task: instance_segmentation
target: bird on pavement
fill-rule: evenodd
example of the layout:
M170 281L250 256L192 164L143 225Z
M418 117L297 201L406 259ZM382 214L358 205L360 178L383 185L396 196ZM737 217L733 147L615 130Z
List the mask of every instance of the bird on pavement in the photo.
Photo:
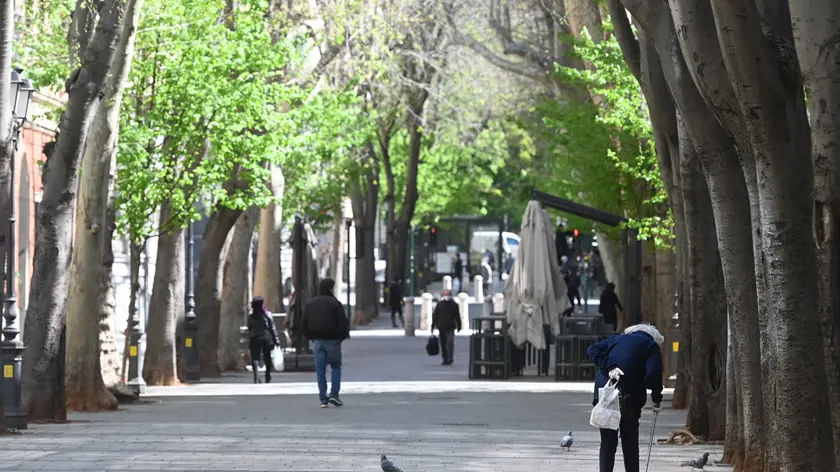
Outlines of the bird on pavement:
M691 470L698 469L703 470L708 461L709 453L705 452L699 457L690 461L681 464L682 467L691 467Z
M383 472L404 472L399 468L383 454L381 456L381 468Z
M567 435L564 436L561 440L560 444L561 448L566 448L568 451L573 444L573 442L572 431L569 431Z

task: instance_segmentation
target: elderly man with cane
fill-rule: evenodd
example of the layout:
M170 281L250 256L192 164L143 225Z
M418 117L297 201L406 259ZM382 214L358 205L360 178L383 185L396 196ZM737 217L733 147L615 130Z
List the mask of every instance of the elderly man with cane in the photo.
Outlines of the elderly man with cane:
M600 472L613 472L620 431L625 468L625 472L640 472L639 443L639 420L647 398L646 390L650 388L655 414L659 412L662 396L663 386L662 382L663 368L660 346L665 339L654 326L649 324L639 324L627 328L622 334L611 337L592 345L586 352L598 369L595 381L595 396L593 406L597 405L599 390L608 384L617 385L620 410L620 422L617 430L600 428L601 441L600 448Z

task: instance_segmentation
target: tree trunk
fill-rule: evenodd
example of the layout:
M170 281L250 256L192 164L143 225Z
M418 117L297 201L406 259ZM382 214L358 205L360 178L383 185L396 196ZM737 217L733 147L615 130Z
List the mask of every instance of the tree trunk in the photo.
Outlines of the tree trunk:
M281 267L281 255L284 244L282 240L283 220L283 211L280 203L271 203L269 206L260 210L259 231L259 238L254 286L254 295L264 297L266 307L272 312L281 313L285 312L285 305L283 301L283 281ZM283 173L279 166L271 165L271 184L272 194L279 202L283 200L285 183Z
M240 328L247 313L251 296L249 289L249 283L250 275L248 269L250 264L253 234L260 215L260 208L253 206L241 214L234 227L232 241L225 257L221 305L221 318L219 331L218 365L222 371L237 371L242 370L244 366L240 350Z
M117 408L116 398L107 390L102 373L100 353L100 330L91 328L101 324L102 311L107 310L108 284L102 284L106 277L111 278L110 272L105 274L105 245L111 247L111 233L107 219L109 192L115 171L115 152L119 127L119 116L124 86L127 81L134 51L135 28L138 21L142 0L128 0L125 4L124 18L119 4L114 7L117 18L113 25L119 30L119 41L112 54L110 48L102 55L109 58L110 67L102 67L108 72L101 95L93 109L94 113L84 140L79 196L76 209L76 225L67 303L67 352L66 383L68 408L72 410L91 411ZM101 15L97 31L105 25Z
M743 471L744 437L742 433L743 424L742 412L740 407L741 397L740 389L736 380L738 373L735 358L736 353L732 320L732 316L728 316L727 323L727 350L726 373L726 428L724 450L721 462L726 464L735 465L737 471Z
M365 189L364 193L358 183L352 183L350 193L356 231L357 248L362 248L361 253L357 252L356 257L356 304L353 320L355 324L365 324L378 316L378 300L375 277L375 259L373 237L377 208L378 192L377 177L373 171L369 169L365 176Z
M765 464L765 470L836 470L833 442L825 440L832 432L828 386L823 355L814 355L815 347L822 354L821 318L817 301L818 273L813 235L800 229L812 227L811 192L814 185L811 162L795 158L810 153L810 135L803 91L793 54L780 53L778 44L788 45L793 40L787 3L768 2L761 5L770 16L761 17L755 3L744 0L711 0L713 13L727 72L734 86L752 144L759 195L766 274L769 324L762 335L769 338L770 352L762 352L762 358L773 357L775 364L773 375L764 382L773 384L774 424L768 444L778 448L778 463ZM771 42L764 36L767 29L772 37ZM803 429L810 432L802 437Z
M389 281L399 277L406 281L407 272L409 233L418 197L417 179L423 138L423 127L422 116L429 93L425 88L409 99L407 125L409 136L409 140L405 179L405 189L398 217L392 217L389 222L388 233L388 265Z
M657 311L657 318L654 320L657 327L664 333L669 329L672 317L675 311L675 280L676 258L673 248L657 248L655 254L656 289ZM663 358L665 375L669 375L676 366L671 366L669 361L670 357L668 354L671 349L671 342L678 341L677 339L669 339L662 347L662 354Z
M686 123L686 133L697 151L705 172L716 223L718 247L721 253L728 309L735 334L733 338L733 369L739 373L738 390L727 394L728 401L736 401L738 410L728 406L731 415L727 415L728 431L737 431L738 437L728 437L727 457L744 466L744 452L749 449L751 460L746 465L761 470L760 461L762 446L761 428L753 426L762 424L763 412L759 346L755 343L744 343L745 339L759 339L755 274L753 270L751 225L748 217L749 207L749 196L733 145L704 101L689 72L675 33L668 22L668 30L661 30L657 40L668 85Z
M99 23L88 47L88 53L82 56L81 67L73 73L66 83L68 101L60 123L57 142L44 168L44 187L36 231L36 246L33 265L32 285L24 330L27 349L24 353L22 380L24 407L31 418L66 419L64 356L59 356L66 321L67 293L70 282L73 216L80 162L87 137L88 126L103 99L101 95L109 73L112 54L118 41L123 12L122 0L108 0L101 6ZM96 339L86 354L99 364L98 321L94 317L86 327ZM116 407L116 401L101 383L101 373L96 365L100 386L97 393L108 407ZM102 261L96 257L91 265L97 273ZM94 305L91 316L99 317L99 307ZM101 279L97 278L91 283L98 285Z
M376 289L374 256L373 251L372 230L358 225L359 221L357 220L356 232L357 244L362 245L364 251L361 255L357 253L355 260L356 270L356 297L354 310L353 323L357 325L365 325L378 316L377 290Z
M184 311L185 289L185 246L184 230L176 229L169 233L165 233L158 236L155 272L150 300L146 330L146 345L142 375L146 383L151 386L160 386L177 385L179 381L177 362L177 320ZM166 222L172 220L172 206L168 203L164 203L161 208L159 221Z
M658 311L656 259L655 245L653 241L643 241L642 246L642 277L641 281L642 285L642 320L645 322L654 323L657 321Z
M667 328L674 311L678 312L680 327L680 338L669 340L679 345L677 366L668 365L666 371L677 375L672 407L676 409L687 408L690 374L688 352L682 349L690 323L690 308L687 295L687 239L685 227L685 219L680 172L679 136L676 121L676 110L671 96L662 90L668 90L661 61L650 36L640 29L637 42L623 6L618 0L609 0L609 6L615 26L615 33L629 67L639 78L649 106L659 167L668 198L674 222L674 249L671 254L657 251L657 278L661 277L657 283L664 315L663 326ZM661 273L671 267L670 276ZM672 348L673 344L664 350Z
M196 285L196 309L198 328L198 346L201 377L219 377L221 372L217 360L217 354L219 342L219 335L222 281L222 267L223 249L229 234L243 210L235 210L217 205L206 226L202 240L202 248Z
M116 307L115 290L113 278L113 267L114 257L112 243L114 233L116 229L116 210L114 206L114 198L113 187L115 183L114 175L111 176L106 219L106 228L103 235L102 260L101 274L103 278L101 284L101 293L102 299L100 304L99 327L100 361L103 381L107 389L113 389L121 383L122 376L121 363L121 354L116 336L117 329L116 324ZM114 161L112 169L116 168Z
M686 427L691 432L708 440L723 440L725 435L725 424L726 322L726 312L723 277L720 256L717 249L714 216L707 186L701 170L701 165L682 118L678 117L680 132L681 163L680 167L688 244L689 290L692 316L690 334L690 354L692 372L691 397Z
M790 0L791 18L800 67L805 81L811 125L811 156L814 169L814 182L813 231L816 244L819 270L819 297L828 386L832 414L835 461L840 465L840 299L840 245L837 238L840 233L840 137L840 47L838 43L838 29L840 25L840 10L835 2L828 0L804 1Z

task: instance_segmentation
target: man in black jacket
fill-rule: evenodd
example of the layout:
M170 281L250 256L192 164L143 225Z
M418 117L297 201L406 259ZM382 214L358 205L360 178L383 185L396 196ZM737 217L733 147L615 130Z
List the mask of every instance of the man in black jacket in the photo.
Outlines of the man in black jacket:
M396 329L398 326L396 320L397 315L399 315L399 319L402 326L404 327L405 323L404 322L403 310L402 285L401 278L397 277L394 281L391 282L389 289L389 304L392 311L391 316L392 326Z
M343 402L339 399L342 357L341 346L342 342L350 337L349 333L350 327L343 305L337 300L333 294L335 284L334 280L328 278L320 281L319 286L319 294L304 306L301 329L305 337L313 341L314 360L321 408L326 408L331 404L335 406L343 406ZM328 364L331 370L331 388L328 396L327 392L326 368Z
M438 328L441 347L442 365L452 365L453 361L455 332L461 331L461 323L460 310L458 305L452 298L451 290L444 290L442 300L437 303L432 315L432 321L431 332Z

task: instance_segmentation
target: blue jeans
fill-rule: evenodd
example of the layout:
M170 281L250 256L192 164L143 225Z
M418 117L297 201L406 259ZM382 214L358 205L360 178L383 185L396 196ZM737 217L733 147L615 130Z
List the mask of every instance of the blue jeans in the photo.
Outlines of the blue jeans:
M336 340L313 340L314 361L319 391L319 397L322 403L327 402L329 397L338 397L340 390L342 357L341 346L342 341ZM326 369L328 364L331 370L331 388L328 398L327 391Z

